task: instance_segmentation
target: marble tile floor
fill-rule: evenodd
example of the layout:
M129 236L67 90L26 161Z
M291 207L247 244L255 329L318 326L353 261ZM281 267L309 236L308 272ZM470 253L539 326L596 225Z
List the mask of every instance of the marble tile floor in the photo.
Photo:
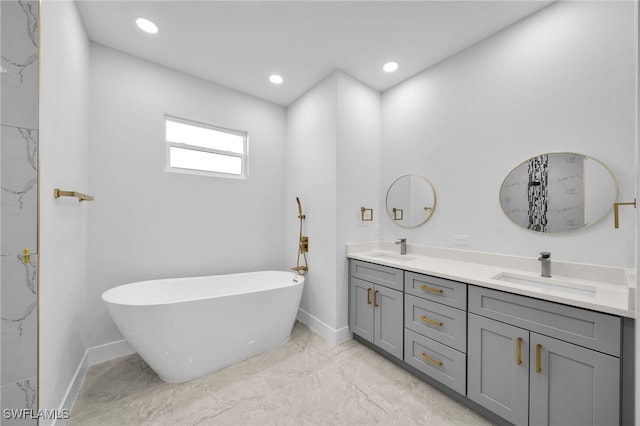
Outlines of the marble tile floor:
M270 351L186 383L172 384L162 382L138 355L131 355L92 366L88 372L72 410L67 426L101 425L427 425L490 425L486 420L355 340L332 346L300 322L295 324L290 341Z

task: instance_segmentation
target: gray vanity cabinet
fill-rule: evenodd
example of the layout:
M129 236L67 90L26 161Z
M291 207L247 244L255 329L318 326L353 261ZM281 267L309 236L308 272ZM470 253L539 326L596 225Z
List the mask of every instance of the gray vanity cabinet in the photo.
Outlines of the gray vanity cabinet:
M374 339L374 316L373 305L371 302L372 293L374 285L371 283L357 278L351 277L350 282L350 307L349 311L350 317L350 328L352 332L372 343Z
M403 359L403 300L402 283L403 271L383 266L357 261L351 261L349 323L352 332L398 358ZM399 282L400 289L391 287L397 287Z
M603 425L618 425L620 421L620 326L619 318L608 315L482 288L470 287L468 323L468 398L487 408L514 424L535 426L548 425L570 426ZM607 354L591 348L602 348ZM556 338L541 333L561 336Z
M536 361L532 362L530 378L530 426L549 425L584 426L615 425L619 424L619 382L620 366L618 358L545 336L531 333L530 360L540 359L540 368L536 370Z
M401 360L403 359L403 296L402 292L384 287L385 286L374 285L374 338L373 343Z
M466 392L467 311L467 284L422 274L406 271L404 284L405 292L404 324L405 328L405 342L404 361L421 372L442 383L464 396Z
M490 319L469 313L468 318L468 354L467 397L516 425L527 425L529 408L529 331Z
M442 384L448 394L456 396L469 405L485 407L488 416L502 424L504 420L519 426L604 426L621 424L621 407L627 418L633 418L633 403L622 401L621 382L625 387L625 396L633 402L633 389L621 375L621 358L633 361L633 354L629 352L629 336L623 340L623 319L617 316L418 273L352 259L350 263L349 288L349 323L351 331L361 339L372 343L376 350L384 351L400 359L404 365L433 383Z

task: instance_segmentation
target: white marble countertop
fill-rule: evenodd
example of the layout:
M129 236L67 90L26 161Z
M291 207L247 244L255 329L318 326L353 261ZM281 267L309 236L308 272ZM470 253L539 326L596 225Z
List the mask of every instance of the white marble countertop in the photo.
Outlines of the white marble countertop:
M379 242L347 244L347 257L378 264L467 283L489 288L626 317L635 318L636 278L633 270L607 266L564 262L551 260L551 278L540 278L540 264L537 258L531 258L458 250L437 248L407 244L407 255L400 256L399 246L391 242ZM522 283L508 282L498 278L502 275L510 275Z

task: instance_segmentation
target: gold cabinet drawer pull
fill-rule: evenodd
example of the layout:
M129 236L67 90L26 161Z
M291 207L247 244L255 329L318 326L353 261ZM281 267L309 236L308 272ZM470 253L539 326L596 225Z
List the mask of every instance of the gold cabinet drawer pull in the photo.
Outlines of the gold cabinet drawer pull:
M521 348L522 338L518 337L517 339L516 346L516 365L521 365L522 361L521 360Z
M377 291L378 290L374 291L374 307L378 307L379 306L377 302L377 296L379 292Z
M440 294L444 291L441 289L436 289L431 287L425 286L427 285L422 285L421 288L423 290L439 294Z
M542 345L538 344L536 346L536 373L541 373L541 350L541 346Z
M433 324L437 326L442 326L443 324L443 323L429 318L425 316L421 316L421 320L428 323Z
M367 304L371 304L371 290L373 289L369 288L367 290Z
M443 362L439 361L436 360L430 357L423 353L421 353L420 356L421 358L430 363L437 366L442 366Z

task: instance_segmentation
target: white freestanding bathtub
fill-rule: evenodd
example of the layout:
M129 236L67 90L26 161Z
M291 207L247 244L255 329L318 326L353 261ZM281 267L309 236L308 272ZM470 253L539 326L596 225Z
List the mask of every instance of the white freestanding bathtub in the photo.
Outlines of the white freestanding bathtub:
M295 320L303 289L304 277L291 272L265 271L226 275L146 281L118 286L103 293L102 297L112 318L128 342L159 376L163 380L169 382L180 382L190 380L253 356L278 346L288 340Z

